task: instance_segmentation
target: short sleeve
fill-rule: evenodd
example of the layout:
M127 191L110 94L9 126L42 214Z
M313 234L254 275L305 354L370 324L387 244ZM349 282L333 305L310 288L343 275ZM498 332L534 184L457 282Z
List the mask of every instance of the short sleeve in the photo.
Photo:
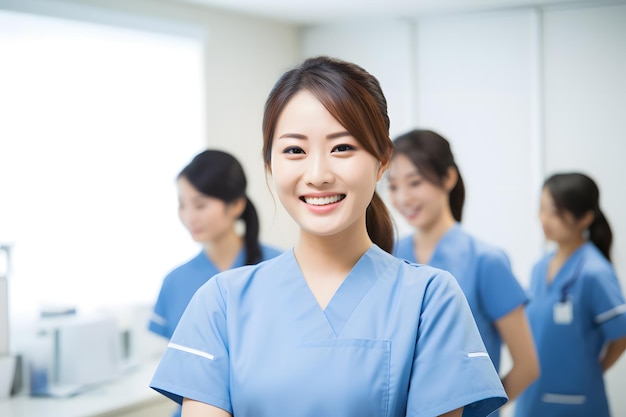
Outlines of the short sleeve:
M150 383L150 387L181 404L184 397L216 406L232 413L229 380L229 361L227 339L226 314L225 304L216 279L211 279L197 291L187 307L174 333Z
M159 293L157 300L148 324L148 329L154 333L166 338L171 338L172 330L168 327L167 312L167 293L165 285L167 281L164 281Z
M487 254L483 255L479 261L479 271L478 269L480 296L481 302L492 322L496 321L505 316L516 308L527 303L528 298L526 293L514 275L511 268L509 259L504 252L493 250Z
M585 276L584 279L586 286L584 290L590 294L590 308L594 323L600 328L605 340L609 341L618 339L626 336L626 306L622 292L617 278L614 273L607 271Z
M506 402L507 398L499 377L485 348L465 297L455 279L448 272L442 272L429 283L424 298L420 318L417 343L412 372L407 407L407 416L436 416L465 406L464 416L479 417L488 415Z

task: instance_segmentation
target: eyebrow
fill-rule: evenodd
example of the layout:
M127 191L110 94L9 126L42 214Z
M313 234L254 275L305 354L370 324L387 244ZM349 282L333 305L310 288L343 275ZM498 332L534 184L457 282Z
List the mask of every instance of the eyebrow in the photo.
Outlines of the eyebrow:
M424 177L417 171L413 171L406 174L402 177L400 177L398 178L409 179L413 177ZM388 174L388 179L391 180L396 180L396 177Z
M326 139L335 139L344 137L349 136L353 136L347 131L340 131L342 132L338 132L330 134L326 136ZM300 134L296 133L286 133L282 135L277 139L286 138L303 139L303 140L308 138L306 137L308 136Z

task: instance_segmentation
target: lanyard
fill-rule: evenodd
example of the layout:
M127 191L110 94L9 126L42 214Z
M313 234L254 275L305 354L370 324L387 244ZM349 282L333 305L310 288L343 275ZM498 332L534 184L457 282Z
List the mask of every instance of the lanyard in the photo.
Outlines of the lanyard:
M571 278L567 281L566 281L561 289L561 296L560 300L562 303L566 301L568 293L570 289L575 283L578 278L584 262L584 258L582 255L576 266Z

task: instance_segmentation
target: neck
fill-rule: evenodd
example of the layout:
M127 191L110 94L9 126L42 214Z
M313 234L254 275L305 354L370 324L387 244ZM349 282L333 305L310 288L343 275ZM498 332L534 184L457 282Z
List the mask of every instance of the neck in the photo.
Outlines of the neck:
M213 241L204 244L204 251L211 261L221 270L225 270L231 267L233 263L243 246L242 238L236 233L234 229L230 229L229 231Z
M367 233L364 221L362 227L352 228L335 235L329 236L319 236L301 231L299 239L294 249L294 253L302 269L315 268L318 272L325 271L330 273L340 271L349 272L356 263L371 246L372 242Z
M555 257L559 259L567 259L580 247L587 241L581 236L573 240L566 242L559 242L557 251Z
M450 212L446 211L434 222L426 227L415 230L414 239L417 245L421 247L434 248L442 237L457 223Z

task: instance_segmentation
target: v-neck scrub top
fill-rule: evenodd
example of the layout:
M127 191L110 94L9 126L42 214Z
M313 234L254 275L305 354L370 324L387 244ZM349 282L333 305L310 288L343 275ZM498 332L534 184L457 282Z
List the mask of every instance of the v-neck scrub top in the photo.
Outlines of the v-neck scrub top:
M208 258L205 252L201 251L198 255L184 264L179 266L166 275L163 281L148 327L150 331L169 339L172 335L176 326L186 307L196 290L216 274L220 272L219 268ZM275 248L261 244L262 261L272 258L283 252ZM246 250L242 249L235 259L231 268L245 265Z
M499 369L502 344L502 340L495 326L495 322L526 303L528 299L526 292L513 274L508 256L503 250L478 239L463 230L457 222L439 241L428 264L450 272L456 279L467 298L474 317L488 352L496 368ZM398 241L394 250L394 255L412 262L416 262L413 236L406 236Z
M220 273L198 290L185 312L155 372L150 386L178 403L187 398L214 405L237 417L355 417L436 416L466 405L464 416L485 416L506 402L506 395L481 339L464 296L455 280L447 272L402 261L373 244L351 270L325 309L321 309L303 277L292 250L268 261Z
M547 271L554 252L547 254L533 267L530 285L531 298L526 310L537 347L542 374L516 401L516 417L606 417L610 415L606 396L602 369L599 357L602 349L607 342L626 336L626 306L619 282L612 266L592 243L587 242L575 251L557 273L551 283L547 283ZM558 304L566 304L572 309L565 316L555 317L555 309Z

